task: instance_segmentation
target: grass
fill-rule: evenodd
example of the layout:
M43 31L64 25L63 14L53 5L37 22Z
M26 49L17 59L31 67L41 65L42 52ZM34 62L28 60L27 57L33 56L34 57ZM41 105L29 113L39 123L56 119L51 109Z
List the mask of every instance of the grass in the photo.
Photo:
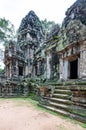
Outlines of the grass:
M73 119L71 119L67 117L63 116L59 114L46 109L37 105L38 103L38 101L34 100L33 101L34 95L31 94L30 97L26 98L0 98L0 101L7 101L5 100L10 101L15 101L16 105L19 106L27 105L27 106L31 105L36 109L42 111L47 112L56 116L58 116L62 118L63 119L65 119L75 124L78 124L84 128L86 128L86 124L84 123L79 122Z

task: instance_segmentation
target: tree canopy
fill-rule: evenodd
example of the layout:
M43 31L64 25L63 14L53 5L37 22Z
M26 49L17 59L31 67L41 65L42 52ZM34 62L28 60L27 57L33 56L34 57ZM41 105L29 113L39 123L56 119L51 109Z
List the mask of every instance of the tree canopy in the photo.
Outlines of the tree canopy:
M10 21L5 19L6 18L0 18L0 43L4 43L2 44L7 45L8 44L10 39L12 39L14 36L14 31L15 33L14 28L14 26Z
M50 32L55 24L55 22L53 21L47 21L47 19L43 20L41 20L42 25L44 30L45 35Z

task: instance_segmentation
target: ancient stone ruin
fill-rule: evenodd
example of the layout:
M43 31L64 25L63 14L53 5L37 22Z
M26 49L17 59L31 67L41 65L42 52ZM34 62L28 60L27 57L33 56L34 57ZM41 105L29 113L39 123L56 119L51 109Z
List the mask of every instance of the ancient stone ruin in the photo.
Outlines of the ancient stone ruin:
M30 11L22 20L18 30L18 35L17 42L16 44L13 40L9 41L9 45L5 48L5 56L4 60L5 66L5 81L0 83L0 97L11 96L15 95L13 96L23 95L27 96L29 92L29 85L25 82L28 78L39 79L40 81L40 89L42 85L41 94L42 97L39 104L40 105L46 108L65 115L86 123L86 0L77 0L67 11L61 27L57 24L53 27L50 33L48 33L46 37L44 36L43 27L38 17L35 13L34 11ZM45 94L43 88L46 88L47 92Z
M62 78L66 80L69 79L82 79L86 77L86 70L85 66L86 62L85 60L86 54L86 18L85 20L86 14L86 1L82 0L78 0L67 10L65 20L64 18L63 24L60 31L59 32L59 36L57 48L57 52L59 55L60 66L60 70L62 71L60 74L60 78Z

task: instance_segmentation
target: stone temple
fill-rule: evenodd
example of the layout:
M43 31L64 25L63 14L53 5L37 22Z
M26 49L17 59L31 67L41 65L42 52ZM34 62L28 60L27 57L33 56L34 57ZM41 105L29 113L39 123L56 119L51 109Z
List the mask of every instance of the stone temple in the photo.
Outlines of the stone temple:
M86 123L86 68L86 0L77 0L66 12L66 16L64 19L61 27L57 24L53 27L51 31L48 33L46 37L45 38L43 27L38 17L35 13L34 11L30 11L22 20L18 30L17 44L15 41L9 41L9 46L5 47L5 51L4 55L5 55L4 61L5 65L5 79L9 82L5 82L4 86L1 82L0 92L0 95L4 97L4 96L23 95L28 95L29 87L23 87L24 85L25 84L21 82L21 79L26 80L27 78L40 79L42 83L42 84L40 82L40 86L45 86L45 88L50 91L46 91L49 92L51 91L51 94L42 93L43 98L42 103L40 100L40 105L46 108L60 113L69 116L78 120ZM43 82L44 82L46 83L44 85Z
M34 54L37 49L40 45L41 44L43 43L44 38L43 31L40 20L39 19L33 11L31 11L25 16L26 17L22 19L20 26L18 30L18 40L16 45L13 41L10 41L9 46L5 48L5 57L6 73L6 78L10 78L12 77L17 78L23 76L27 76L32 77L30 76L35 76L35 68L37 68L33 65L34 59Z

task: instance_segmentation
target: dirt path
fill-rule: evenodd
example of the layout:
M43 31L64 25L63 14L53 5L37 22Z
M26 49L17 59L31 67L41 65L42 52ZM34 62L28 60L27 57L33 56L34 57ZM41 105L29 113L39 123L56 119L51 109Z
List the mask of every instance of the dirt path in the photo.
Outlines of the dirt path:
M55 116L46 112L39 110L35 109L32 105L28 103L30 105L27 105L27 102L23 100L22 103L24 105L19 104L19 100L18 103L14 100L0 100L0 130L86 130L77 124L71 123L69 123L71 122L65 119L60 118L59 116Z

